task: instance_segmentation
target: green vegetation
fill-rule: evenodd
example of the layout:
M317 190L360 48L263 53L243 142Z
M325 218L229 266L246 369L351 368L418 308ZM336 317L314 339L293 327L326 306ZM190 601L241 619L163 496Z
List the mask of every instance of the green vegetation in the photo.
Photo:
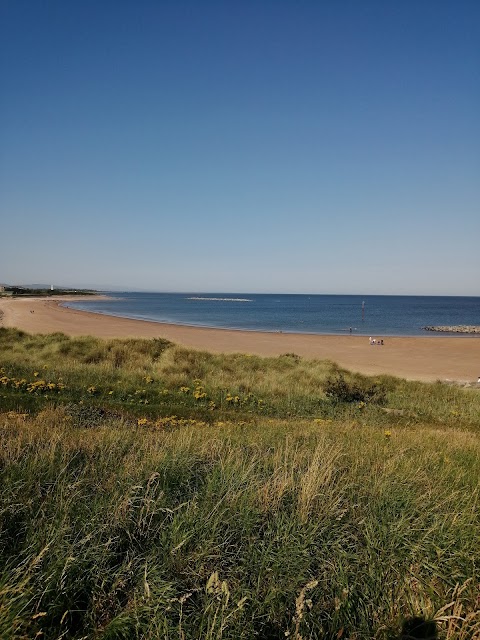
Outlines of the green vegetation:
M0 295L4 294L17 297L26 296L45 296L78 295L96 295L98 292L94 290L76 289L68 289L56 288L52 289L48 288L36 288L17 286L11 286L5 285Z
M101 340L60 335L36 336L0 328L0 637L57 639L204 638L248 639L313 638L397 639L403 620L413 616L436 619L440 638L466 640L480 635L479 566L480 393L442 384L420 384L388 377L373 379L349 373L328 362L308 361L291 354L275 358L218 355L186 350L162 340Z

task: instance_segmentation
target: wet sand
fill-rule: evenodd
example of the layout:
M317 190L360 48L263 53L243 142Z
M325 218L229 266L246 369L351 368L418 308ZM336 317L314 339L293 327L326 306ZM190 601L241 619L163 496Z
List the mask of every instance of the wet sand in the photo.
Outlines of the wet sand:
M186 347L213 352L232 353L246 353L267 356L274 356L292 352L306 358L331 360L348 369L370 375L381 374L390 374L406 378L426 381L445 380L464 382L475 382L480 374L480 337L453 337L437 336L415 337L384 337L384 346L370 346L368 337L351 335L339 336L257 332L190 327L107 316L95 313L70 309L60 306L63 301L77 298L56 298L36 298L0 299L0 326L13 327L32 333L45 333L62 332L70 336L91 335L103 338L115 338L138 337L148 338L161 337Z

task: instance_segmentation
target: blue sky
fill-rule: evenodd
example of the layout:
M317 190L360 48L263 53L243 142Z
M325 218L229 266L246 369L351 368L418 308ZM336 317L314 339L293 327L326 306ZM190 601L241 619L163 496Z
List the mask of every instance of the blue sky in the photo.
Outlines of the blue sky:
M480 2L419 0L242 1L2 0L0 4L0 283L50 282L61 285L160 291L190 291L480 295Z

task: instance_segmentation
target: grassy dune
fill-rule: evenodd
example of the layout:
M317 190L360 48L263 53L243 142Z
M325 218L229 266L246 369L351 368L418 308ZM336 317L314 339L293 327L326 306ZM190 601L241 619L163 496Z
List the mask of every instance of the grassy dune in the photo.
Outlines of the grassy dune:
M100 341L92 338L72 339L62 335L34 336L0 328L0 638L230 638L379 638L399 638L404 620L417 615L436 622L440 638L468 640L480 635L479 566L480 393L440 384L431 385L386 378L371 379L342 372L332 363L303 360L292 354L273 359L242 356L220 356L186 350L159 340Z

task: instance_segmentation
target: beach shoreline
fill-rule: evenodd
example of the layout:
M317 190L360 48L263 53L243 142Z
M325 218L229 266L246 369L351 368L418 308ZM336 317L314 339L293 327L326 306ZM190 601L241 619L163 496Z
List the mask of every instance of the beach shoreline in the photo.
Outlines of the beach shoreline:
M391 337L385 338L383 346L369 344L368 337L353 335L330 335L270 332L190 326L127 318L65 307L64 302L89 299L84 296L53 296L55 297L0 298L0 326L13 327L31 333L50 333L61 332L71 336L90 335L101 338L163 338L185 347L217 353L244 353L263 356L276 356L286 353L294 353L305 358L330 360L347 369L369 375L389 374L409 379L424 381L451 381L467 383L475 383L480 373L480 338L472 336L459 336ZM106 296L91 296L96 300L109 298Z
M334 337L353 336L368 339L368 333L358 333L358 329L353 330L351 334L348 328L338 330L337 332L323 332L303 331L243 328L231 326L214 326L183 322L178 321L172 322L132 316L97 310L83 309L68 305L68 301L62 300L59 305L73 311L81 311L85 313L91 313L112 318L119 318L126 319L138 322L148 322L156 325L160 325L191 328L208 329L223 331L268 334L282 334L304 336L319 336ZM423 335L413 334L408 334L399 336L394 334L384 333L375 334L375 337L387 339L400 337L412 339L421 338L436 339L455 335L455 339L470 338L480 338L477 332L435 331L428 330ZM95 299L108 300L114 299L109 296L102 296ZM76 302L80 300L70 300Z

